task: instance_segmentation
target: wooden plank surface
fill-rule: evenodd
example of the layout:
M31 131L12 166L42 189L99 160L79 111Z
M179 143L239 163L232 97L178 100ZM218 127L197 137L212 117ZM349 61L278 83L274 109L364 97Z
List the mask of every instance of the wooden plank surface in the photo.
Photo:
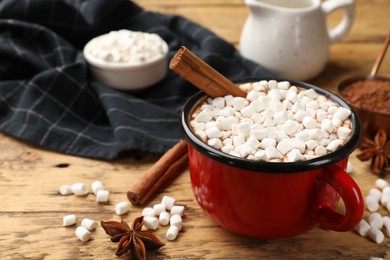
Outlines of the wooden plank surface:
M64 215L74 213L78 216L77 225L84 216L96 220L120 220L120 217L114 214L114 204L126 200L126 192L152 165L159 157L154 155L131 155L125 158L109 162L69 156L52 152L26 144L4 135L0 135L0 259L117 259L114 254L116 244L110 242L109 238L99 226L92 234L92 239L86 243L80 242L74 235L75 227L62 227L62 219ZM352 231L342 233L327 231L317 228L305 234L291 238L276 240L250 239L233 234L217 226L201 211L192 194L188 170L162 186L146 206L158 203L164 194L171 196L186 207L183 230L175 241L169 243L165 238L166 227L160 227L155 233L167 245L155 252L148 252L148 259L367 259L374 254L390 259L390 238L386 238L383 244L376 244L368 239L361 237ZM335 91L335 87L340 80L354 74L365 74L369 72L384 39L390 28L390 2L386 0L358 0L356 7L356 21L349 35L340 43L331 46L329 63L324 72L317 78L310 81L322 87ZM136 0L135 2L149 10L184 16L210 29L239 48L239 36L248 12L242 0L194 0L190 1L162 0ZM101 204L97 203L93 194L84 197L62 196L58 194L59 185L83 182L89 186L96 179L100 179L111 192L110 202ZM352 177L356 180L365 196L372 187L377 177L369 171L368 164L357 161L355 152L350 156L353 167ZM140 214L142 209L131 206L130 212L122 217L127 221L131 221ZM389 56L383 64L379 74L390 76L390 61ZM329 23L334 25L340 16L336 14ZM381 214L390 214L385 209L381 209ZM126 255L119 259L127 259Z

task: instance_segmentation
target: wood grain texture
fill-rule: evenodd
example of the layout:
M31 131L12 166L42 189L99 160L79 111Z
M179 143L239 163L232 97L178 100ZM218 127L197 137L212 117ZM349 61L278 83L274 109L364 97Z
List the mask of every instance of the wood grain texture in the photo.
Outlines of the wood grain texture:
M115 244L111 242L100 226L92 233L92 239L86 243L80 242L74 234L75 227L62 227L62 216L73 213L77 215L77 226L85 216L97 220L121 220L114 212L115 203L127 200L126 193L133 184L160 158L155 155L132 155L113 161L101 161L75 157L52 152L18 141L0 133L0 259L117 259L115 255ZM377 244L352 232L338 233L317 228L305 234L292 238L273 240L250 239L233 234L217 226L201 211L192 194L188 169L161 187L146 206L150 206L161 201L163 195L173 196L181 204L186 206L183 231L179 233L177 240L170 242L165 239L166 227L160 227L155 233L167 245L155 252L148 252L148 259L369 259L370 256L375 255L390 259L390 238L386 237L384 243ZM382 45L383 40L390 27L389 11L390 4L389 0L356 0L356 19L352 29L348 36L340 42L331 46L329 62L322 74L309 82L333 91L340 80L354 74L368 74ZM240 33L248 12L243 0L135 0L146 9L165 13L182 15L208 28L239 48ZM63 184L83 182L89 186L96 179L100 179L111 193L109 203L97 203L93 194L82 197L58 195L58 188ZM356 151L350 156L353 167L352 177L357 181L364 195L372 188L377 177L370 172L368 163L363 163L356 159ZM121 217L130 222L141 213L142 208L137 208L131 205L129 213ZM386 57L378 74L390 77L390 58ZM329 25L335 24L341 15L337 14L329 18ZM383 207L380 212L384 215L390 215ZM127 255L118 259L129 259ZM386 179L390 181L390 175Z

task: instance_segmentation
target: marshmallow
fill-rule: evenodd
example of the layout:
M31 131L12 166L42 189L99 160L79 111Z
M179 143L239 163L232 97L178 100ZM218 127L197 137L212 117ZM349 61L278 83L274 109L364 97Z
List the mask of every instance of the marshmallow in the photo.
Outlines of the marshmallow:
M296 138L301 140L305 142L310 140L310 132L306 130L307 131L302 131L298 132L295 136Z
M142 212L142 216L146 217L149 216L154 216L156 215L154 209L150 207L147 207L143 209Z
M380 200L381 204L385 207L386 207L387 203L390 202L390 194L388 193L386 193L382 192L382 196Z
M302 120L302 122L303 126L307 129L312 129L316 127L317 127L317 121L313 118L310 116L305 116Z
M384 240L384 235L381 231L381 230L376 227L372 227L368 232L368 236L375 242L378 244L382 243Z
M122 215L128 212L129 210L129 203L126 201L122 201L124 202L120 202L116 204L115 209L115 213L118 215Z
M234 97L232 101L232 105L235 110L238 111L242 109L247 105L247 101L244 98L240 97Z
M337 134L338 138L342 139L346 139L350 134L353 131L350 128L346 127L340 127L339 129L338 127Z
M277 88L280 89L284 90L288 90L290 86L290 82L286 81L282 81L277 83Z
M300 161L304 160L304 158L300 151L298 150L300 149L292 149L291 151L287 153L287 157L289 162L293 162Z
M61 185L59 189L59 193L62 195L66 196L67 195L73 194L72 190L72 186L68 185Z
M276 145L276 140L272 138L264 138L261 142L259 147L262 147L260 148L265 149L269 147L275 147Z
M390 194L390 186L387 186L382 189L382 194Z
M275 112L274 119L274 123L277 124L281 124L285 123L288 119L288 115L286 111L280 111L276 113Z
M167 240L171 241L176 239L177 235L178 235L179 229L177 226L170 226L166 233L166 236Z
M161 213L166 211L166 205L163 203L157 203L159 204L155 204L153 207L155 215L159 215Z
M347 173L352 173L353 169L353 167L352 163L348 161L347 163L346 170Z
M83 196L88 194L88 190L85 184L83 183L76 183L72 185L72 191L74 195L79 196Z
M233 151L234 151L235 147L232 145L224 145L226 146L222 146L221 149L222 152L229 153Z
M100 190L104 190L104 186L102 182L98 180L94 181L91 185L92 190L95 195L97 195L97 192Z
M159 225L159 220L155 217L144 217L144 226L148 229L154 230L158 229Z
M178 215L182 216L184 215L184 211L185 207L180 205L175 205L177 206L173 206L170 212L172 216L173 215Z
M214 147L214 148L219 150L220 148L221 150L222 145L222 141L218 138L211 138L213 139L209 139L207 143L212 147Z
M380 201L382 196L382 192L378 189L376 188L372 188L371 190L370 188L368 195L370 195L376 198L378 202L379 201Z
M321 129L322 129L328 132L328 133L332 133L332 132L334 129L333 125L331 121L332 120L325 118L327 119L324 119L321 123Z
M278 83L276 80L269 80L268 83L268 89L272 90L270 89L276 89L278 86L277 82Z
M76 222L76 215L74 214L69 214L71 215L67 215L63 217L63 226L70 226L75 224Z
M221 109L225 107L225 99L222 97L217 97L212 100L212 105L216 107Z
M317 122L321 123L323 121L327 118L327 114L324 110L320 109L319 108L316 112L316 116Z
M317 146L314 151L315 154L321 156L327 154L327 149L325 147L321 146Z
M378 210L379 208L379 204L377 199L375 199L377 198L371 195L368 195L365 199L365 203L366 207L370 212L374 212Z
M180 215L176 214L174 215L172 215L170 219L170 225L172 226L176 226L179 230L179 232L182 228L182 217Z
M338 108L336 112L335 112L333 116L336 118L337 118L343 121L344 120L346 120L351 114L351 110L348 109L343 107L339 107L341 108Z
M170 214L167 212L161 212L159 216L159 223L164 226L168 224L170 220Z
M280 153L284 155L288 153L293 147L292 143L290 139L283 139L277 144L276 148Z
M326 147L327 150L331 152L335 151L336 149L340 147L343 143L341 140L337 139L336 140L332 140Z
M311 89L307 89L307 90L302 91L302 94L312 99L314 99L318 98L318 95L315 90Z
M383 226L383 219L380 213L376 212L372 213L371 213L369 217L368 222L371 227L375 227L379 229L381 229Z
M77 227L75 231L75 235L83 242L87 242L90 239L91 235L90 231L88 231L85 227L81 226Z
M265 150L265 154L268 159L268 160L275 159L280 159L280 155L278 151L275 147L267 147Z
M386 180L381 179L377 179L375 182L375 186L382 190L386 187L390 185L389 184Z
M313 140L309 140L305 142L307 149L313 151L318 145L319 144L315 141Z
M163 200L160 202L164 204L166 209L168 210L172 210L171 209L175 204L175 199L171 197L167 196L165 196L161 199Z
M359 234L360 235L364 237L365 236L367 236L368 232L369 231L371 227L370 226L363 218L359 223L355 228L355 229Z
M110 195L109 191L105 190L98 190L96 196L96 201L99 202L107 202L109 198L109 193Z
M292 120L288 119L283 125L283 129L286 134L290 136L291 135L295 134L297 132L298 128L298 123Z
M252 106L247 106L243 108L240 111L243 117L249 118L256 114L256 112Z
M81 223L81 226L85 228L90 231L94 230L95 229L97 225L96 221L93 220L88 218L84 218Z
M384 260L384 258L375 256L370 256L369 260Z
M298 122L302 122L305 117L308 116L306 112L303 110L298 110L293 116L294 119ZM308 120L307 118L306 120Z
M199 122L203 122L204 123L209 122L212 118L211 112L206 110L201 111L197 116L196 115L195 121Z

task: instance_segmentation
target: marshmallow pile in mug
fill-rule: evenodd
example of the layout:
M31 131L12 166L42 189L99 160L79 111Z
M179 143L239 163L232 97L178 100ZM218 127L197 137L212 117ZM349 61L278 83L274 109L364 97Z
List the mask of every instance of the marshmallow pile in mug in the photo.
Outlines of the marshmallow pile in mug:
M312 89L308 89L292 86L289 81L263 80L258 82L241 84L239 87L247 91L247 98L235 97L229 95L222 97L208 98L196 108L192 114L190 123L193 130L200 139L209 145L223 152L242 158L275 162L291 162L307 160L321 156L336 150L348 140L352 131L352 124L350 119L351 111Z

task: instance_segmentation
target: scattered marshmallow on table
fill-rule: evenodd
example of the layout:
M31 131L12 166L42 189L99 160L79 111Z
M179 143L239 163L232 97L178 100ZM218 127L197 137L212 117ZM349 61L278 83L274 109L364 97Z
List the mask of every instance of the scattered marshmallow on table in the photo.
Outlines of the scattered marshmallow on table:
M163 203L164 204L166 209L168 210L172 210L171 209L175 204L175 199L171 197L167 196L163 196L161 203Z
M369 224L363 219L359 222L359 223L355 228L355 229L360 235L364 237L365 236L369 233L368 232L370 229L371 228Z
M377 198L371 195L368 195L365 199L365 203L366 207L370 212L374 212L378 210L379 208L379 204Z
M173 226L174 226L178 227L179 231L183 228L182 227L183 222L181 216L176 214L177 215L172 215L170 219L170 225Z
M88 218L84 218L81 223L81 226L85 228L90 231L94 230L95 229L97 225L96 221L93 220Z
M143 209L142 212L142 216L146 217L150 216L151 217L155 216L155 212L153 208L151 207L147 207Z
M91 237L91 235L90 231L88 231L85 227L81 226L77 227L75 231L75 235L83 242L87 242Z
M76 215L74 214L70 214L63 217L63 226L70 226L75 224L76 222Z
M170 210L171 215L180 215L182 217L184 215L184 211L185 207L181 205L176 205L172 207L171 212Z
M98 180L97 180L93 182L92 181L91 187L94 194L97 195L98 191L100 190L104 190L104 186L102 182Z
M150 217L144 217L144 225L147 229L156 230L159 226L159 221L156 217L152 217L148 216Z
M121 202L120 202L116 204L115 209L115 213L118 215L122 215L128 212L129 210L129 202L125 201Z
M87 186L83 183L76 183L72 184L72 191L74 195L79 196L83 196L88 194L88 190Z
M153 207L155 215L159 215L161 212L165 212L166 211L166 207L165 204L161 203L157 203L159 204L155 204Z
M73 194L72 187L73 186L67 185L61 185L59 189L59 193L62 195L69 195Z
M365 204L367 209L372 213L368 216L367 221L363 219L360 222L355 228L355 230L359 235L363 236L367 236L376 243L382 243L385 237L384 233L390 238L390 216L382 216L380 212L376 212L379 210L379 202L381 202L382 206L388 210L389 213L390 209L390 201L388 201L388 197L390 194L390 187L387 181L381 179L377 179L375 183L375 188L371 188L368 193L368 195L365 199Z
M161 212L159 216L159 223L164 226L169 224L170 218L170 214L167 212Z
M166 233L166 238L171 241L176 239L177 235L178 235L179 229L177 226L170 226Z
M370 256L369 260L384 260L384 258L375 256Z
M377 179L375 183L375 186L382 190L386 187L390 185L389 184L386 180L381 179Z
M380 213L376 212L372 213L371 213L369 217L368 222L371 227L375 227L379 229L381 229L383 226L383 219Z
M110 195L109 191L105 190L98 190L96 194L96 201L99 202L107 202L109 199L109 193Z
M384 235L382 231L379 228L375 227L371 227L369 231L368 230L368 235L374 242L378 243L378 244L383 242L384 240Z
M378 189L376 188L372 188L371 190L370 188L368 195L372 196L378 200L376 201L380 201L382 196L382 192Z

